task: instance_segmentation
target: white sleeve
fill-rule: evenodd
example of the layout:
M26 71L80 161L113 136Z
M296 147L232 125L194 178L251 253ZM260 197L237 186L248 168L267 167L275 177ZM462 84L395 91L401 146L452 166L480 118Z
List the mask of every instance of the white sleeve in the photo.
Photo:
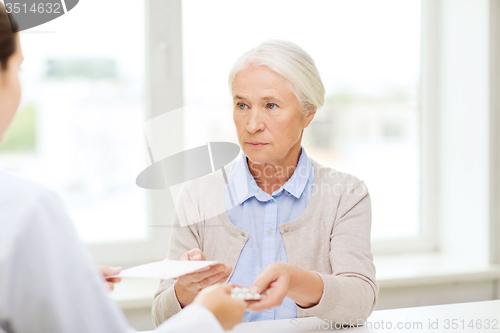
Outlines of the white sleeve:
M61 333L65 332L80 333L101 333L128 332L132 331L120 309L109 298L103 281L93 264L89 254L78 238L71 222L59 206L59 202L50 195L39 198L37 205L28 206L20 227L14 238L15 244L12 245L6 272L8 290L6 295L9 306L9 324L12 331L18 333L42 332Z
M197 333L201 332L206 333L220 333L225 332L214 314L201 304L191 304L158 326L156 330L150 332L189 333Z
M78 238L71 222L61 208L57 199L48 195L40 199L38 204L28 209L20 228L14 237L14 241L6 269L6 298L8 306L10 331L17 333L47 332L54 333L121 333L133 331L122 312L108 296L108 290L93 264L90 255ZM214 315L202 305L193 304L162 324L154 332L176 333L181 332L191 332L222 333L223 329Z

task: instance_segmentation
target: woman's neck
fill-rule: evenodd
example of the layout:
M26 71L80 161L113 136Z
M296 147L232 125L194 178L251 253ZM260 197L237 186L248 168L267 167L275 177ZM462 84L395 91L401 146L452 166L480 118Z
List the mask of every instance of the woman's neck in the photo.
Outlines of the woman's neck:
M300 141L292 147L285 157L260 164L254 163L247 158L248 167L258 186L265 192L271 195L275 191L285 184L292 176L297 166L301 152Z

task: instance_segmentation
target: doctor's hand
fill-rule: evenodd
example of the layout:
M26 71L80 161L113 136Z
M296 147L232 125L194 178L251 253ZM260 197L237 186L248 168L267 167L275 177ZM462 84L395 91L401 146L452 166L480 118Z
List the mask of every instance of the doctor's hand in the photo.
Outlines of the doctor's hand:
M202 289L218 283L222 283L225 282L231 273L232 269L230 265L220 263L205 268L192 273L181 276L175 282L174 287L176 295L181 307L184 307L192 303L194 299ZM192 249L181 256L180 260L206 260L204 253L199 249Z
M215 285L203 289L195 298L193 303L201 304L208 308L216 317L225 330L229 330L242 321L245 308L245 302L231 297L231 291L232 285Z
M121 278L108 278L108 276L112 276L120 273L122 269L121 267L113 268L115 267L101 266L97 266L97 268L100 272L104 278L105 278L109 288L111 291L114 290L114 284L117 283L121 282Z

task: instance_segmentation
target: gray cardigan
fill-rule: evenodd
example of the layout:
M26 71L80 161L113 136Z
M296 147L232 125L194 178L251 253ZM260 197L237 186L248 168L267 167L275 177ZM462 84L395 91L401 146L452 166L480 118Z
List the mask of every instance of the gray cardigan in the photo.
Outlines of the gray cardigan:
M375 278L375 268L370 244L371 210L370 196L364 182L349 174L322 166L312 160L315 171L315 179L310 201L303 214L296 219L278 226L283 238L289 263L311 271L317 272L324 282L323 294L318 304L309 308L298 307L298 317L314 316L336 322L354 323L358 320L366 320L376 306L379 288ZM207 260L219 261L235 267L241 251L249 237L248 233L234 226L229 219L224 209L224 200L225 186L221 170L197 179L184 185L176 205L176 212L168 259L178 259L186 252L194 248L199 248L205 253ZM152 311L154 321L157 326L182 308L176 298L174 287L175 278L161 282L154 299ZM225 167L228 174L231 166Z

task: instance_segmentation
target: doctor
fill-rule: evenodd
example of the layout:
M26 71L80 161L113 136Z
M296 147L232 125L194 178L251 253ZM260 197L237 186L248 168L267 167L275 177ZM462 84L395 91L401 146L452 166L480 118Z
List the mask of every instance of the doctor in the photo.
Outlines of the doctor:
M65 214L56 197L44 188L0 171L0 333L49 332L90 332L95 333L132 332L123 314L108 297L106 285L93 266L91 257L78 239L71 222ZM160 332L221 332L225 329L230 329L242 320L245 305L243 301L231 298L230 293L231 286L216 285L199 294L191 305L156 329ZM23 60L18 33L16 25L0 1L0 142L19 105L21 93L18 71ZM102 274L108 275L105 268L100 268Z

